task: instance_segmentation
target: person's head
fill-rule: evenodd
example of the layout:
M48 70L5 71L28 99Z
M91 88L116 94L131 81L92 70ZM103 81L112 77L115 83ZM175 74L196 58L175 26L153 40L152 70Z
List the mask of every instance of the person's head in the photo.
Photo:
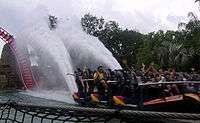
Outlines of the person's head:
M93 71L89 68L87 69L90 74L91 72Z
M100 72L103 72L104 70L103 71L103 66L100 65L98 68L99 73Z
M130 69L127 65L124 69L124 71L129 71Z
M77 74L79 72L75 71L74 70L74 74Z
M87 71L88 67L85 65L84 64L83 71Z
M77 68L77 71L80 72L82 70L79 68Z
M112 70L109 68L106 70L110 73L112 73Z
M191 69L192 74L193 73L195 72L195 68L193 66Z
M174 66L173 65L169 65L169 70L174 70Z
M150 65L151 66L153 67L154 66L154 62L151 62Z
M162 68L160 69L159 70L159 74L163 74L163 72Z
M161 80L161 78L158 73L157 75L156 73L155 78L155 79L157 82Z

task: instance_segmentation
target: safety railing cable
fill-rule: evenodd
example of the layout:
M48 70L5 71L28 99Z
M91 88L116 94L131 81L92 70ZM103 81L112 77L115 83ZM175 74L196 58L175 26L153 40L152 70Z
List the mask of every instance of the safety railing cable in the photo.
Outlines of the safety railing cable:
M200 120L200 114L182 113L159 112L146 111L126 110L105 109L97 108L93 108L74 106L73 105L56 107L41 106L31 104L19 103L11 101L6 101L8 102L0 103L0 119L1 121L5 121L5 123L9 122L20 123L28 123L26 122L35 123L48 123L46 122L52 123L57 122L55 123L62 122L106 122L111 120L112 119L124 120L145 119L175 119L196 120Z

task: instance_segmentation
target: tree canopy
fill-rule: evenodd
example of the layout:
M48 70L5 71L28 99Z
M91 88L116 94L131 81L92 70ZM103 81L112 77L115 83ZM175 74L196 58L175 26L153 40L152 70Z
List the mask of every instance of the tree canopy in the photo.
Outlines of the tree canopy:
M151 32L147 34L143 34L139 32L134 30L124 29L120 28L119 24L115 21L105 21L102 16L99 18L90 14L84 15L81 20L81 24L84 31L88 34L98 37L101 42L111 51L114 56L119 62L123 67L123 61L125 60L127 61L127 65L139 68L143 62L146 66L152 62L159 68L161 67L166 69L170 66L174 66L177 70L182 71L188 71L191 67L195 67L196 69L200 70L200 21L194 13L188 13L189 22L185 23L180 22L179 26L177 31L170 30L166 31L160 30L156 32ZM200 0L196 0L197 3Z

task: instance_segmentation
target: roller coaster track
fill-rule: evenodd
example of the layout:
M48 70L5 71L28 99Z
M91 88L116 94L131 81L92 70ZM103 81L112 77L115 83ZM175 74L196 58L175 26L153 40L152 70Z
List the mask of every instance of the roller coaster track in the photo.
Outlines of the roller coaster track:
M33 77L29 62L28 57L29 56L25 55L18 50L16 44L16 43L12 35L7 32L7 31L0 27L0 37L7 45L8 43L13 52L17 61L17 62L19 69L21 77L23 83L25 88L28 89L33 89L33 87L37 86L37 84Z

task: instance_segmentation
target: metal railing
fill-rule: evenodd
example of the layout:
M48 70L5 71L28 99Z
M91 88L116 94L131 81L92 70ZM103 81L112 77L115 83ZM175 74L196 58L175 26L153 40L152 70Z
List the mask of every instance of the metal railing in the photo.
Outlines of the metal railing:
M18 103L11 101L7 101L9 102L0 102L0 121L5 121L5 123L9 122L20 123L51 123L78 122L105 122L109 121L114 118L119 120L120 121L130 121L136 119L147 119L151 120L156 119L173 119L196 120L200 120L200 114L185 113L181 113L159 112L146 111L130 110L125 110L109 109L97 108L81 107L76 105L72 105L52 106L52 107L41 105L37 105L26 103Z

